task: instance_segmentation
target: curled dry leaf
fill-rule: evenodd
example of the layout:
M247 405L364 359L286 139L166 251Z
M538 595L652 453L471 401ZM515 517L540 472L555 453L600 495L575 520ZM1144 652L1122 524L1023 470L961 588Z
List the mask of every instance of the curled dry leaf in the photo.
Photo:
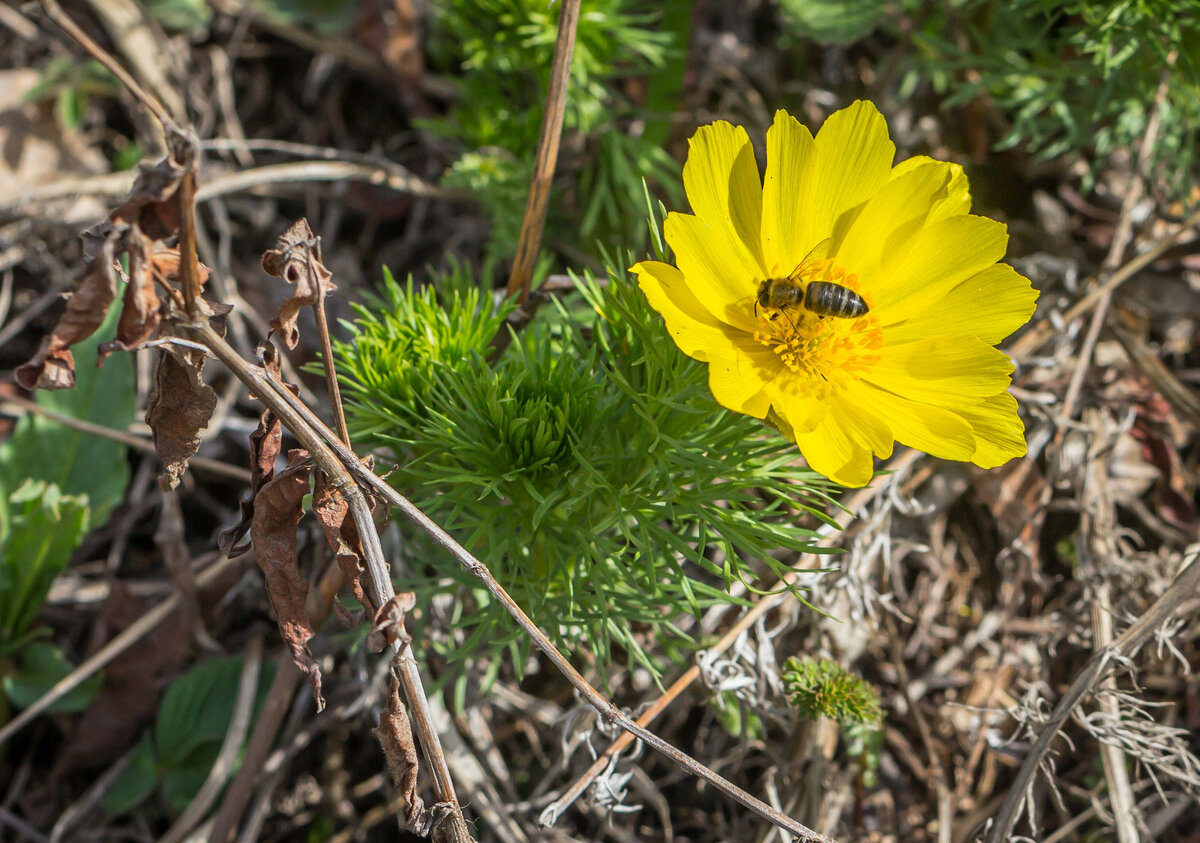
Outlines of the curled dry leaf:
M372 628L367 640L368 648L380 652L384 646L399 641L406 645L411 639L404 626L406 614L416 606L415 594L411 592L402 592L395 595L379 608L372 621Z
M292 295L281 305L277 316L270 321L272 332L282 336L289 349L295 348L299 340L299 333L296 322L300 308L317 303L325 294L337 288L331 281L331 272L320 262L316 239L306 220L302 218L292 225L277 241L274 248L263 254L262 268L270 275L282 278L294 287Z
M152 239L157 241L174 235L178 232L181 221L180 206L175 196L184 177L190 175L194 178L194 147L182 146L178 149L179 159L170 154L154 164L140 163L138 175L127 199L110 213L111 221L118 225L136 225Z
M195 455L201 442L200 431L206 428L217 403L216 393L203 380L204 352L166 343L163 354L158 355L154 383L147 404L146 422L151 427L156 450L166 469L158 480L164 492L174 489L186 471L190 458Z
M408 807L409 826L416 833L424 837L428 832L430 818L417 789L417 778L419 765L417 752L409 720L403 702L400 698L398 681L393 675L386 708L380 715L378 727L374 730L383 750L393 784L405 799Z
M349 513L349 505L345 497L328 479L322 472L317 472L314 485L313 512L320 524L330 547L356 600L369 612L375 612L374 603L363 589L362 581L363 572L361 542L353 519ZM382 647L372 647L377 652Z
M267 591L282 638L291 652L294 664L308 677L319 710L324 708L319 667L309 654L306 643L314 634L306 607L309 584L300 573L297 555L297 526L303 514L303 500L309 491L309 476L312 468L310 456L306 450L296 449L289 452L287 467L264 485L257 494L250 532L257 562L264 575Z
M71 292L67 294L67 307L52 332L44 338L38 351L29 362L19 367L15 372L16 381L27 389L65 389L74 387L76 382L74 359L69 347L91 336L102 323L116 293L116 275L114 267L114 237L110 235L101 242L97 256L76 280Z
M181 262L180 249L151 241L135 227L127 235L130 269L115 340L101 345L100 352L104 357L116 350L130 350L139 347L157 333L161 321L165 314L155 281L167 282L178 280ZM200 307L220 333L224 333L223 318L233 307L222 304L212 305L202 302ZM204 286L211 274L211 268L198 263L200 285Z
M249 543L238 544L249 530L254 514L256 497L261 488L275 476L275 465L281 449L282 435L282 423L270 409L264 408L257 427L249 438L251 481L250 495L240 503L241 517L238 523L222 533L218 540L220 548L230 558L235 558L246 552L250 547ZM280 357L269 343L265 343L260 349L260 357L271 378L278 382L282 382ZM297 394L298 388L290 384L285 385Z

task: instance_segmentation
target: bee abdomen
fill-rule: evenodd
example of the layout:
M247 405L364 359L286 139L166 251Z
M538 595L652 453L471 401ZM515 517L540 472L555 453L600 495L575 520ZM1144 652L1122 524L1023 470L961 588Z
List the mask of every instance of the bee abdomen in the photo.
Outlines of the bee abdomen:
M818 281L808 284L805 299L805 307L812 312L821 316L828 316L842 318L855 318L866 314L869 308L861 296L846 286L830 282Z

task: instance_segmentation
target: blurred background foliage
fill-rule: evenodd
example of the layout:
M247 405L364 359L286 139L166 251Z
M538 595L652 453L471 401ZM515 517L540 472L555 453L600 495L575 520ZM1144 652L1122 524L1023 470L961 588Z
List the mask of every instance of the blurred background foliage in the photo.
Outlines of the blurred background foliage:
M1184 198L1196 183L1198 135L1200 128L1200 16L1174 0L1109 0L1105 2L1045 0L956 0L946 3L870 0L779 0L792 37L845 46L877 33L912 47L899 54L898 98L907 99L922 85L934 89L947 109L973 101L987 102L1006 123L995 149L1021 148L1044 160L1063 158L1086 163L1081 176L1082 188L1091 189L1098 171L1109 164L1111 157L1137 147L1145 132L1160 83L1167 87L1159 140L1151 155L1152 182L1174 198Z

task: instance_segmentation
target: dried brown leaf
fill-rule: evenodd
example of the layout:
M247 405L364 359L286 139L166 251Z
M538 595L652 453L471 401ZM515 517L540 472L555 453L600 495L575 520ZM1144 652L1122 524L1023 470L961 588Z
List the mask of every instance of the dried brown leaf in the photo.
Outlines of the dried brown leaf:
M363 574L361 542L345 496L331 484L322 472L317 472L314 488L313 511L323 530L328 543L356 600L369 612L375 612L375 605L363 588L362 581Z
M200 431L206 428L217 403L216 392L203 381L204 353L169 344L158 357L154 383L147 405L146 422L151 427L157 452L166 469L158 481L165 492L175 488L186 471L190 459L198 450L201 440Z
M410 723L403 702L400 698L398 681L393 675L386 708L380 715L378 727L374 730L383 750L393 784L406 800L410 827L422 834L427 833L429 820L423 801L417 792L417 781L419 766L418 756Z
M179 204L175 197L183 178L190 173L194 173L194 160L190 156L180 161L169 155L154 164L143 163L139 165L139 173L127 199L110 213L110 219L118 225L135 225L153 240L161 240L174 235L178 232L181 220Z
M218 540L220 548L229 558L235 558L246 552L250 547L249 543L238 544L249 530L254 514L256 496L261 488L274 477L276 462L281 449L282 437L282 423L270 409L264 408L256 429L249 437L251 484L249 496L240 503L241 517L238 523L221 534ZM263 348L262 361L273 381L281 381L281 362L278 353L268 353ZM289 383L287 387L295 393L299 390Z
M116 295L116 276L114 268L114 239L106 237L99 249L99 253L76 280L71 292L67 294L67 307L54 329L44 340L34 357L15 371L15 380L27 389L59 389L74 388L76 381L73 355L69 347L90 336L99 327Z
M406 645L411 639L404 626L406 614L416 606L416 598L414 592L400 592L389 599L376 613L373 619L367 645L369 649L380 651L387 645L400 641Z
M1130 434L1141 446L1143 458L1159 470L1159 478L1155 488L1157 514L1170 525L1189 533L1195 529L1198 515L1188 492L1188 482L1179 452L1170 435L1170 425L1173 409L1171 404L1161 393L1151 392L1138 406L1138 412Z
M303 514L303 499L308 494L311 460L307 451L296 449L288 453L288 466L263 486L255 497L254 512L250 531L257 563L263 572L267 591L281 636L291 652L293 661L306 676L312 687L319 711L324 708L319 667L309 654L306 643L314 634L306 607L309 584L300 573L297 555L297 526Z
M299 333L296 322L300 308L316 304L325 294L336 289L331 280L331 272L320 262L316 239L306 220L302 218L295 223L278 239L274 248L263 254L262 268L270 275L282 278L294 287L291 297L283 302L276 317L271 320L272 332L281 335L290 350L299 343Z
M101 360L116 350L129 350L140 346L156 333L161 319L161 301L155 285L154 266L152 259L153 243L135 227L129 233L126 239L129 259L129 270L115 341L100 344L99 353Z
M428 114L430 109L425 97L422 81L425 71L421 32L421 15L416 3L411 0L366 0L361 5L353 30L356 40L383 60L397 77L400 84L395 87L409 112L419 116Z

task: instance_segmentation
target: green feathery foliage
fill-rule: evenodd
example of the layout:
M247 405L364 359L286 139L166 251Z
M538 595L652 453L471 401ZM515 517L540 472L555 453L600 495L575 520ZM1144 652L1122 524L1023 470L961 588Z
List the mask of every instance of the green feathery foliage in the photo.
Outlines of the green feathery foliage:
M1084 188L1115 155L1140 148L1161 82L1167 84L1157 142L1151 151L1149 175L1158 190L1180 197L1189 192L1200 174L1200 15L1175 0L961 0L943 5L907 0L890 7L879 0L780 0L785 17L796 34L827 43L845 44L883 28L893 37L915 41L897 94L907 100L918 86L927 85L948 96L947 105L961 104L983 97L995 103L1010 123L997 148L1022 147L1043 159L1084 153L1089 161Z
M682 86L683 52L689 18L685 0L651 4L638 0L590 0L583 8L577 28L563 123L564 142L557 169L556 210L548 222L548 238L568 235L573 246L587 248L591 241L630 242L638 216L636 204L642 178L650 178L678 204L682 199L677 165L663 147L676 91ZM450 0L432 6L427 55L432 68L451 75L460 93L446 117L423 121L424 128L462 144L462 156L448 169L443 182L474 191L492 220L490 254L504 258L513 255L539 136L561 6L538 0ZM635 108L618 82L633 77L644 79L644 107Z
M705 368L677 352L662 323L623 272L612 272L607 284L581 280L576 316L561 305L546 310L489 366L490 339L505 316L476 292L459 290L439 296L387 280L384 298L359 309L350 340L335 348L356 444L388 448L400 466L388 479L479 556L518 602L557 642L570 650L586 649L602 668L613 645L657 675L664 658L677 658L694 644L678 623L710 605L731 600L726 588L737 579L749 583L769 569L779 576L788 569L774 557L781 551L813 551L814 532L795 525L803 512L827 522L828 482L798 464L796 449L751 418L721 409L708 392ZM449 616L417 634L453 664L486 658L495 671L501 652L510 646L515 670L521 673L530 644L474 577L413 534L406 545L410 573L401 576L397 587L417 592L419 605L450 605ZM435 628L448 621L454 630L450 638Z
M878 693L869 683L830 660L792 657L785 662L781 672L790 701L802 718L812 720L823 717L838 721L847 755L858 763L858 774L864 786L870 787L875 784L880 752L883 741L883 714Z
M799 659L792 656L784 665L782 673L790 700L801 716L806 719L828 718L843 723L856 723L877 726L882 722L882 712L877 692L870 684L828 659L815 660L810 658Z

